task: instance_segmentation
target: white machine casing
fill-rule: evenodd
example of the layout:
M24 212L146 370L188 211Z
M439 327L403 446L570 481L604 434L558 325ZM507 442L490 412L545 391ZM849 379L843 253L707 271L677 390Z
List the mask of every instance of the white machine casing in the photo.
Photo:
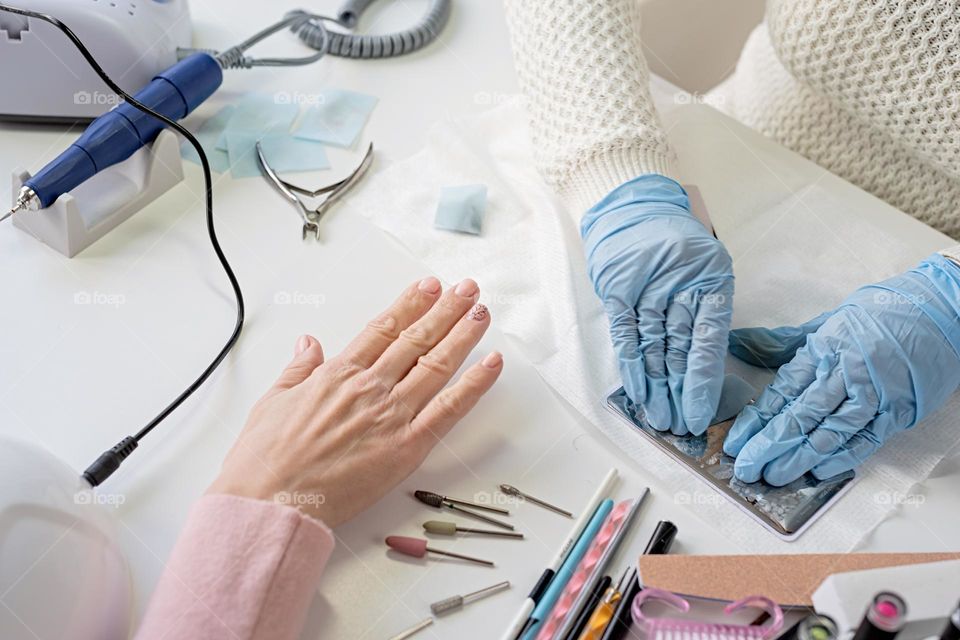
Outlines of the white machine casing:
M0 11L0 75L5 81L5 90L0 93L0 120L32 122L41 121L71 121L93 119L116 104L117 98L92 70L69 39L51 24ZM126 91L133 93L143 87L159 72L176 63L178 47L190 47L192 32L187 0L11 0L10 5L49 14L59 19L81 39L108 74Z
M4 640L31 640L53 638L60 640L126 640L131 630L133 597L128 565L118 541L120 524L117 513L124 501L123 494L94 492L78 472L49 452L31 443L5 437L0 439L0 598L0 637Z

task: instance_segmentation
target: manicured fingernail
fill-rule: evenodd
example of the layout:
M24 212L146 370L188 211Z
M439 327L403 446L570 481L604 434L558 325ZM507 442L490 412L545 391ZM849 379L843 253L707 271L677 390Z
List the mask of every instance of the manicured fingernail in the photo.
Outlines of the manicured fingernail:
M418 288L422 292L430 294L435 294L441 290L441 284L437 278L433 277L428 277L420 281Z
M490 352L482 361L482 365L489 368L496 368L501 364L503 359L501 354L498 352Z
M457 294L463 297L472 297L476 295L479 289L477 283L471 279L465 279L456 286L455 291Z
M295 354L300 355L310 347L310 339L308 335L303 335L298 338L295 347Z
M488 308L484 305L479 303L474 305L467 314L468 318L475 321L481 321L487 318L489 314Z

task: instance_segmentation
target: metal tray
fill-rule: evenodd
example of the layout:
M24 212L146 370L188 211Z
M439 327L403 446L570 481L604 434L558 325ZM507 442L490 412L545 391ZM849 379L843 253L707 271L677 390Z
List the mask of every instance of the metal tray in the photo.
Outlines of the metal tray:
M631 402L621 387L608 395L606 402L607 408L626 421L667 454L684 465L696 475L768 529L785 540L794 540L832 505L850 487L856 476L853 470L821 481L808 474L782 487L775 487L762 481L748 484L737 480L733 474L734 458L723 453L722 444L735 419L731 419L713 424L702 436L677 436L669 432L660 432L649 426L643 418L642 411Z

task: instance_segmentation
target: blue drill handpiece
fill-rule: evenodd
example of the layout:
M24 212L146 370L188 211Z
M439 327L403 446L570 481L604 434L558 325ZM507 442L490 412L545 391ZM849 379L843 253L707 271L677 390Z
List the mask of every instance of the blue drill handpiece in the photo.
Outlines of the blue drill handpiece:
M160 120L124 102L93 121L81 136L71 146L24 183L11 214L21 209L35 210L48 207L60 197L101 171L128 158L143 146L153 141L165 125ZM215 92L222 82L221 64L213 57L205 53L194 53L156 76L149 84L133 96L137 101L173 120L181 120Z

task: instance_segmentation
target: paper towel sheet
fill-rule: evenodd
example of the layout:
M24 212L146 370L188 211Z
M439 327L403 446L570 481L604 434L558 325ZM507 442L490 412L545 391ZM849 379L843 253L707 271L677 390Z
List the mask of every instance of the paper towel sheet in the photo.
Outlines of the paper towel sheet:
M960 434L948 418L960 410L958 398L918 428L897 438L860 469L861 478L844 498L795 542L785 543L723 500L711 499L713 491L603 408L604 392L618 383L617 367L608 336L606 319L588 281L575 215L565 211L536 171L520 99L515 99L468 120L443 122L432 128L423 151L371 177L352 200L354 207L395 238L448 283L472 276L481 283L483 301L491 307L495 327L516 341L547 383L643 468L662 489L686 500L713 527L747 553L843 552L851 549L895 507L899 499L930 472ZM805 172L792 170L789 158L763 157L765 164L782 163L776 181L791 185L787 195L762 194L713 199L705 192L711 215L734 258L737 281L735 326L762 323L800 322L839 302L851 289L908 267L915 257L880 229L848 221L843 207L828 192L812 184L794 184ZM483 236L456 236L433 228L432 221L441 187L469 183L486 183L489 197ZM692 172L736 170L737 155L729 148L723 153L698 153ZM772 374L729 359L728 369L760 387ZM684 133L702 143L703 135L677 118L670 137L678 139L683 162ZM881 249L871 258L853 257L850 248L867 242ZM756 181L743 182L729 188L738 195ZM805 218L812 210L822 222L814 224ZM751 202L753 206L728 206L728 202Z

